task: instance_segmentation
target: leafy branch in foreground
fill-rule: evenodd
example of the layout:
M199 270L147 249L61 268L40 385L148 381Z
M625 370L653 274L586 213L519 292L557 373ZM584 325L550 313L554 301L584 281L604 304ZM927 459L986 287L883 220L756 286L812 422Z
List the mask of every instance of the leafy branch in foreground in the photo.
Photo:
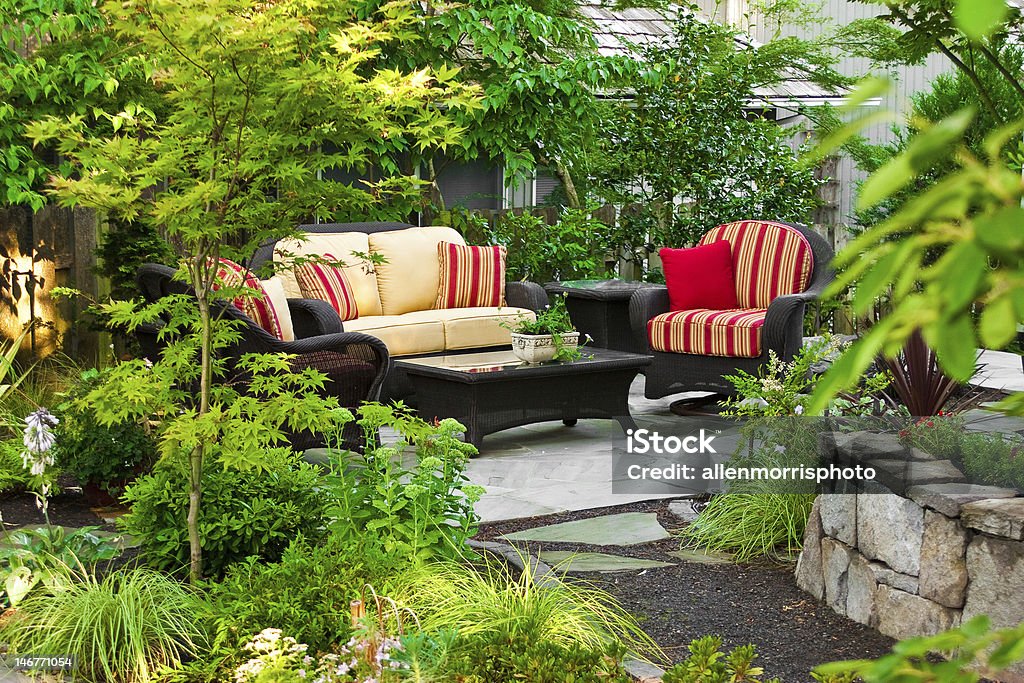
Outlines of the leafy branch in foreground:
M999 681L998 674L1011 665L1024 659L1024 624L1001 630L990 630L989 618L983 615L969 621L958 628L932 636L908 639L895 644L892 653L875 660L862 660L835 662L820 666L814 672L820 676L838 676L842 674L854 674L866 683L897 683L923 681L938 683L969 683L990 677ZM947 657L943 660L930 657L930 653L939 653Z
M862 233L837 256L836 263L844 271L824 294L831 297L855 285L853 307L856 314L866 313L875 297L891 291L892 310L843 355L822 378L808 409L813 413L823 410L832 395L854 384L880 354L892 359L918 331L935 352L939 365L954 380L967 381L974 374L977 345L1000 349L1015 337L1017 321L1024 320L1024 235L1018 227L1024 223L1024 180L1006 161L1002 150L1024 130L1024 120L999 129L985 138L985 156L975 156L960 143L976 112L967 108L921 130L902 153L881 168L864 183L859 200L862 209L872 206L904 187L939 158L954 156L959 169L910 200L884 222ZM1010 397L1001 406L1015 413L1024 413L1024 397Z

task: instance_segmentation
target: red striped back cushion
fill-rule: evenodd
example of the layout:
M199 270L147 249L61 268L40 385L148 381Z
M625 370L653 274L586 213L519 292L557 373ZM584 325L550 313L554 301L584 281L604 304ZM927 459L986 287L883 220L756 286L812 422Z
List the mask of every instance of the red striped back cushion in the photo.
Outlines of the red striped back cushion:
M322 300L331 304L342 321L352 320L359 316L357 304L352 287L343 269L323 262L309 262L295 268L295 277L303 297ZM338 261L333 255L328 253L322 256L325 261Z
M441 241L438 245L440 264L440 274L439 289L434 309L477 307L497 307L505 305L506 248L502 246L466 246Z
M766 221L740 221L719 226L706 233L700 241L702 245L724 240L731 244L738 305L742 308L766 308L775 297L786 294L798 293L806 290L813 268L813 254L807 239L797 230L787 225Z
M226 258L220 258L218 262L217 279L221 286L234 287L245 287L255 290L252 294L240 296L233 301L234 305L264 330L279 339L284 338L279 314L255 273ZM214 289L220 288L215 284Z

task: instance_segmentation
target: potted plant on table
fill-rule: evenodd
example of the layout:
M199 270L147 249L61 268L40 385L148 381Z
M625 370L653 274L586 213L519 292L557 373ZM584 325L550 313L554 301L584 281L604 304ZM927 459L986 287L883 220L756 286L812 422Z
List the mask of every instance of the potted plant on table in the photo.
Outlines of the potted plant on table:
M535 319L521 318L512 323L502 325L511 331L513 354L528 363L540 363L553 360L560 361L574 361L583 356L579 349L579 341L580 333L574 329L565 305L564 297L557 297L554 303L538 312Z

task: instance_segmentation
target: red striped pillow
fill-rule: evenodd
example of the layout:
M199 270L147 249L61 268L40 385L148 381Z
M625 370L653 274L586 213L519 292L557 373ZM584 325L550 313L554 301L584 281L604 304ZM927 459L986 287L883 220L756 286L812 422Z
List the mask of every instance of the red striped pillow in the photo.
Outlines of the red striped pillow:
M352 287L343 269L321 261L305 263L295 269L295 277L303 297L318 299L330 303L343 322L357 318L359 314L357 304ZM323 255L323 260L339 262L334 256L328 253Z
M276 309L256 274L229 259L219 258L216 277L218 284L213 285L215 289L223 286L235 288L244 286L255 291L251 294L240 296L233 301L234 305L264 330L279 339L285 339L279 313Z
M502 246L467 246L442 241L438 245L440 265L439 291L434 309L478 307L497 307L505 305L506 248Z

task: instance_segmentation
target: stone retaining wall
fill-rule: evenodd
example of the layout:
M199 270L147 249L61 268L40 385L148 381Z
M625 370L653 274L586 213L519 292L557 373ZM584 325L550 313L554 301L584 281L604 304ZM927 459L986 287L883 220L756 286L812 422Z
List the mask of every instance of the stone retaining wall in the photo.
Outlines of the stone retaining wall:
M963 483L933 483L908 487L906 496L889 493L822 494L814 503L796 573L797 585L839 613L897 639L938 633L980 614L987 614L995 627L1014 626L1024 620L1024 499L1011 490ZM1002 680L1024 682L1024 665L1019 664Z

